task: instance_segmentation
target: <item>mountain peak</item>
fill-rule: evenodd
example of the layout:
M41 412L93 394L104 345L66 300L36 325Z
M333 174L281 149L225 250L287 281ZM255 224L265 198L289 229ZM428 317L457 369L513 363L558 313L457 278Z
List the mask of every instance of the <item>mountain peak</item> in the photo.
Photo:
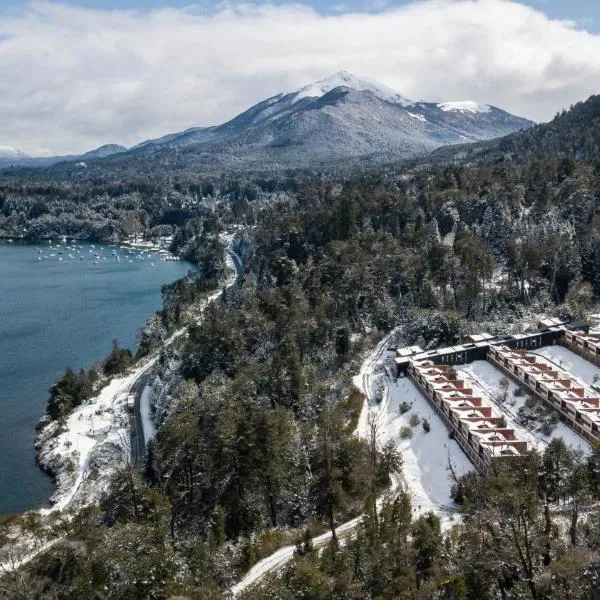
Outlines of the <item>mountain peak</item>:
M293 93L295 94L294 103L304 98L318 98L339 87L346 87L360 92L365 91L370 92L381 100L404 107L410 106L414 104L412 101L402 96L389 87L366 78L358 78L348 71L342 70L326 78L306 86Z

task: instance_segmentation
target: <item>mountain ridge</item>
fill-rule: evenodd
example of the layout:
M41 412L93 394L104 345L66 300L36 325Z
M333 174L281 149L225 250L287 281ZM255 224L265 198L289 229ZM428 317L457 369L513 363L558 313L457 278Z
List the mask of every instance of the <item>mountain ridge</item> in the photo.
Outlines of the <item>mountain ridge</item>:
M410 100L384 85L342 71L288 93L281 93L257 103L223 124L209 127L194 127L142 142L128 150L122 148L102 155L86 153L85 158L94 159L92 167L124 169L198 169L216 170L270 168L299 168L352 163L377 164L427 155L441 146L491 139L531 126L532 122L490 105L483 105L470 101L436 103Z

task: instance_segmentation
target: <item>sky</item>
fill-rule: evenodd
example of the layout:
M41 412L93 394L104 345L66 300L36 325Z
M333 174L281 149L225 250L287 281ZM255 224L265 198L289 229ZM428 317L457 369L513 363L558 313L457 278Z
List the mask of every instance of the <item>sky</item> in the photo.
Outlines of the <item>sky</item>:
M33 155L80 153L106 143L133 144L190 127L220 124L264 98L296 89L341 70L384 83L408 98L438 102L468 100L495 105L538 122L550 120L557 112L600 91L600 4L599 0L304 0L250 3L200 0L194 4L181 0L69 0L64 2L0 0L0 146L11 146Z

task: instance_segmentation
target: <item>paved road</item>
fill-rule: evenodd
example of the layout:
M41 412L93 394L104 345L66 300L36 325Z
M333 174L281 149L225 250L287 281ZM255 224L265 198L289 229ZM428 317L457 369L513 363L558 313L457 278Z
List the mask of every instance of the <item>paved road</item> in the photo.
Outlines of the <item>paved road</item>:
M145 464L146 448L140 408L140 401L141 395L145 387L149 383L150 377L149 370L141 375L132 385L129 392L135 394L134 410L131 419L131 456L132 464L139 470L143 469ZM242 262L239 256L233 251L228 248L227 252L233 260L235 272L238 277L242 270Z
M131 453L132 463L136 468L140 469L144 468L146 448L140 409L140 401L141 395L144 389L149 382L150 376L148 373L144 373L132 386L129 392L135 394L134 412L132 416L131 439Z

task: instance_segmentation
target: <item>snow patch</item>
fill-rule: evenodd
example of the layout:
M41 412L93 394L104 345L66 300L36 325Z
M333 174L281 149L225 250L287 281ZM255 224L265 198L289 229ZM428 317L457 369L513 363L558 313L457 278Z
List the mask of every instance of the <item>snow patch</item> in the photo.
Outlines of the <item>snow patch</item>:
M427 120L423 115L412 113L408 111L406 111L409 116L414 118L423 122L427 122Z
M488 113L491 111L491 107L488 105L481 104L471 101L460 101L456 102L448 102L437 104L438 108L445 112L452 111L456 111L476 113Z
M584 359L577 354L562 346L547 346L531 353L544 357L550 361L553 365L565 370L578 379L589 388L595 384L600 384L600 369L590 362Z
M63 510L78 497L96 497L107 487L112 467L129 460L131 451L129 431L130 423L127 407L128 394L135 381L151 368L157 360L156 357L131 370L127 376L114 379L101 390L99 394L74 410L68 417L63 428L56 422L49 424L41 433L38 448L38 461L42 467L57 475L57 490L52 499L54 504L52 508L39 511L43 514ZM82 490L87 479L94 471L93 489Z

